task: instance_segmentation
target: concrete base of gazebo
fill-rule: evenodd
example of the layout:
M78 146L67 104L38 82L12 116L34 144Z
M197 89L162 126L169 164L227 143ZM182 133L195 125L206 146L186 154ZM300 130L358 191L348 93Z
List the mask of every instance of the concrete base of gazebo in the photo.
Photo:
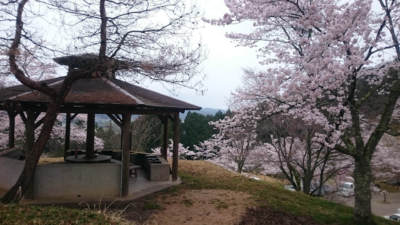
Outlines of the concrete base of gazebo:
M32 203L55 203L78 202L94 202L103 201L130 200L142 197L175 185L180 184L180 180L172 181L171 176L169 181L149 181L143 169L138 169L136 177L133 176L129 178L129 191L127 196L121 198L121 162L113 160L112 163L82 164L76 163L58 163L39 165L36 171L34 182L33 200L25 200L25 202ZM24 161L4 157L0 157L0 189L7 190L14 184L23 167Z

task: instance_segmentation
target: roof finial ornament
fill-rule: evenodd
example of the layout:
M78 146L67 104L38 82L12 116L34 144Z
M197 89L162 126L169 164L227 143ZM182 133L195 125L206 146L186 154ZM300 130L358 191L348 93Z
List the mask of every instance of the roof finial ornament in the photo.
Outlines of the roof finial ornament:
M93 78L100 77L104 77L110 79L115 78L115 71L120 70L124 70L129 69L129 63L125 61L115 59L106 57L105 62L100 64L99 56L95 54L83 54L81 55L74 55L55 58L54 57L54 61L62 65L67 65L71 71L71 69L79 69L90 72L88 75Z

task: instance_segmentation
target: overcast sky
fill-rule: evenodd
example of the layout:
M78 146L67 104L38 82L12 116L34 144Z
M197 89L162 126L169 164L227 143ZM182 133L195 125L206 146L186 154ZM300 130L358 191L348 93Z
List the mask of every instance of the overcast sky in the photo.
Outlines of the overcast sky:
M203 95L193 90L185 88L178 88L171 92L170 88L166 88L159 84L146 84L145 87L150 88L154 90L191 103L203 107L207 107L223 109L228 109L228 101L231 92L235 90L240 85L243 68L260 68L256 55L255 49L243 47L239 47L229 39L225 37L225 33L233 28L218 26L213 26L202 22L199 32L202 40L202 44L205 48L206 52L206 58L201 67L202 71L206 76L203 82L205 91ZM205 18L221 18L228 10L225 6L223 0L201 0L198 4L203 13ZM235 29L247 29L243 26Z
M256 50L245 47L239 47L231 40L225 37L226 32L231 31L247 31L251 28L245 25L241 25L234 27L213 26L202 21L199 28L194 34L193 40L198 40L200 36L205 54L205 59L200 66L200 70L205 76L202 87L203 94L187 88L167 86L158 82L154 82L140 83L139 85L184 101L206 108L228 109L229 105L228 100L232 91L240 86L244 68L261 68L256 57ZM199 8L201 16L210 19L221 19L228 10L224 4L224 0L197 0L196 3ZM52 14L41 8L36 8L44 11L45 17L37 17L37 21L32 22L29 24L38 25L38 29L42 29L44 24L52 24L52 20L57 21L59 14ZM68 35L59 35L59 32L48 32L45 34L50 36L52 40L59 44L71 42L67 40ZM59 67L56 74L65 74L66 69ZM194 0L187 0L191 2Z

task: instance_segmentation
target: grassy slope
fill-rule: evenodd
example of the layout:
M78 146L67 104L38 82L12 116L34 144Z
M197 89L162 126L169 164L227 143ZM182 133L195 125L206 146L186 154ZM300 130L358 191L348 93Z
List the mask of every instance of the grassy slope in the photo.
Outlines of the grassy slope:
M275 210L281 210L299 216L310 216L317 222L324 224L342 224L350 225L354 224L352 217L353 210L349 207L331 202L320 198L310 197L301 193L291 192L284 189L279 184L252 180L225 170L218 166L204 161L180 161L180 175L183 181L183 185L179 188L196 189L202 189L206 188L219 189L224 189L247 192L253 196L259 206L271 208ZM378 224L397 224L377 216L376 220Z
M323 224L338 224L349 225L354 224L352 220L352 208L331 202L318 198L312 197L299 193L291 192L283 189L281 184L277 182L255 181L228 171L216 165L202 161L186 161L182 160L180 162L180 176L182 180L182 184L158 194L164 194L187 189L224 189L242 192L246 192L252 195L258 206L271 208L278 211L283 211L298 216L305 216L310 217L317 222ZM108 224L127 224L119 218L112 217L106 213L100 213L97 211L72 209L60 207L46 207L19 205L12 205L8 206L0 205L0 225L5 224ZM377 224L397 224L384 219L376 217ZM147 200L153 197L148 195Z
M43 207L37 206L15 205L6 205L8 206L0 205L0 225L9 225L13 224L18 225L31 224L46 225L63 224L67 225L74 224L78 225L82 224L93 224L104 225L113 224L114 221L106 216L95 211L87 210L71 209L62 207L50 206Z

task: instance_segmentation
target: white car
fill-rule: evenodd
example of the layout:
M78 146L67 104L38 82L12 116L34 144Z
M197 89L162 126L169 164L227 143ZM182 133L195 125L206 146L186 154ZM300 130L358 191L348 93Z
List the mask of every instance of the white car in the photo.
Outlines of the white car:
M397 214L394 214L390 216L384 216L384 218L394 221L400 222L400 213L395 213Z
M261 180L259 177L255 176L250 176L251 179L259 181Z
M296 191L296 190L293 185L284 185L284 189L291 191Z
M344 182L340 184L339 189L339 194L346 197L349 197L354 195L354 184L351 182Z

